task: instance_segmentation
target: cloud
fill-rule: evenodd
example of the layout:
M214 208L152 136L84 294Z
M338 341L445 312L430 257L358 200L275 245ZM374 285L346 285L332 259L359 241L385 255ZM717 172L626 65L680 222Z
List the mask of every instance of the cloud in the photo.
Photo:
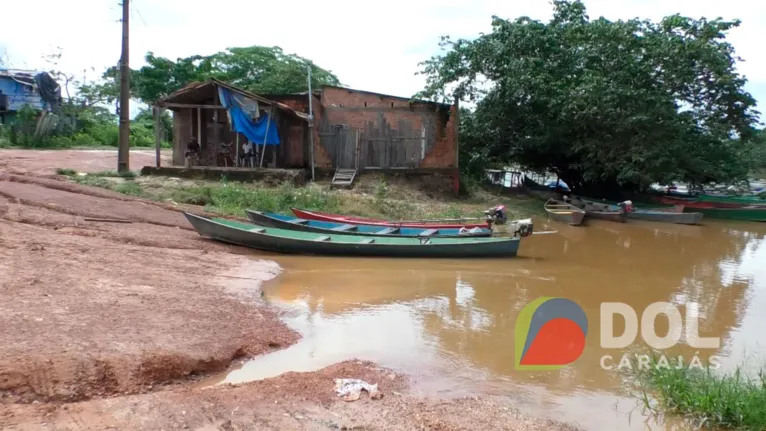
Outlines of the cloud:
M147 50L171 58L213 53L232 46L273 45L313 60L319 65L336 73L344 84L357 88L409 97L423 87L423 77L414 75L419 63L437 52L440 35L469 38L490 30L492 15L510 18L524 15L543 20L550 18L551 7L547 0L391 0L382 4L347 0L271 2L259 2L240 0L218 0L211 2L196 0L132 0L130 65L139 67ZM7 46L8 56L14 66L37 68L46 66L40 57L59 45L63 50L61 69L84 74L88 80L96 76L95 72L83 72L93 66L98 71L117 63L120 56L120 7L116 1L92 0L39 0L35 2L34 27L27 18L4 20L0 30L0 38ZM610 19L639 17L656 19L675 13L697 17L742 18L743 25L730 33L730 41L745 60L738 68L751 80L747 87L759 101L766 101L766 59L759 53L761 41L766 40L766 8L758 2L747 0L730 0L724 3L711 0L585 0L589 15L593 18L604 16ZM3 6L3 16L29 16L29 4L11 2Z

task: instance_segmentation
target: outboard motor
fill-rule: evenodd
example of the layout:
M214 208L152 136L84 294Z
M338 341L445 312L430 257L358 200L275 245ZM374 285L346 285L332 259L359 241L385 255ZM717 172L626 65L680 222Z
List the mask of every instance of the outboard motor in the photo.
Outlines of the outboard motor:
M618 204L619 207L623 208L623 209L625 213L629 213L634 211L634 208L631 200L627 200Z
M494 223L500 225L504 225L507 221L507 213L504 205L498 205L485 211L484 214L486 215L488 223Z

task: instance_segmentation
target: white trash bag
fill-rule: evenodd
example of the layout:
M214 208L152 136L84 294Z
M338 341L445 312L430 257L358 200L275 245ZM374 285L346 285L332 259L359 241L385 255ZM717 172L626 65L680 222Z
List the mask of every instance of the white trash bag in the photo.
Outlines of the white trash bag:
M359 399L361 395L361 391L363 390L367 391L371 399L380 399L383 395L378 389L378 385L376 384L372 385L362 380L356 379L335 379L335 392L345 401L355 401Z

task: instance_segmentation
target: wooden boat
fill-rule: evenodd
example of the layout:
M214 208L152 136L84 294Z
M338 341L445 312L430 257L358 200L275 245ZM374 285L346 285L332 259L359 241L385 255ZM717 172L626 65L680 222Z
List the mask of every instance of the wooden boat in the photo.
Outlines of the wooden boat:
M593 204L578 198L569 199L573 205L585 211L586 217L624 223L627 218L627 214L622 208L618 207L614 209L607 205L597 204Z
M757 207L726 208L698 208L694 210L701 213L707 217L723 219L749 221L766 222L766 207Z
M703 214L698 212L693 212L683 213L684 207L679 205L672 207L660 209L636 209L626 213L628 219L643 220L657 222L663 222L681 224L699 224L703 218ZM573 196L572 201L577 206L584 206L588 215L588 208L592 208L596 210L616 212L623 210L617 205L597 202Z
M285 253L325 255L407 257L467 258L472 257L513 257L517 255L520 242L520 238L418 238L396 237L377 237L346 235L331 235L266 227L219 218L208 218L184 212L185 216L201 236L228 243L272 252Z
M709 209L713 209L717 208L722 209L736 209L745 207L766 208L766 205L747 205L739 203L725 202L719 202L703 201L696 198L683 198L667 196L657 196L653 198L657 202L669 205L682 205L686 208L689 208L694 210Z
M460 238L471 237L492 237L493 231L485 227L469 229L451 228L436 229L430 228L415 228L395 226L391 227L375 225L350 224L304 219L286 215L249 210L245 210L251 222L261 226L309 232L317 232L337 235L342 234L348 234L360 236L420 237L456 237Z
M549 199L544 205L545 210L551 219L569 224L575 226L581 225L585 217L586 213L585 211L571 204L553 199Z
M766 198L763 199L757 196L722 196L706 194L701 194L696 196L698 201L703 202L707 202L717 204L735 205L744 206L762 206L766 207Z
M457 229L464 228L468 229L475 228L488 228L488 222L460 223L447 223L444 221L431 220L411 221L395 221L372 219L312 211L310 211L293 208L291 210L296 217L303 219L332 222L344 224L396 227L405 227L435 229Z
M627 218L627 213L621 209L618 211L608 211L596 209L585 207L586 217L605 220L622 223L626 222Z

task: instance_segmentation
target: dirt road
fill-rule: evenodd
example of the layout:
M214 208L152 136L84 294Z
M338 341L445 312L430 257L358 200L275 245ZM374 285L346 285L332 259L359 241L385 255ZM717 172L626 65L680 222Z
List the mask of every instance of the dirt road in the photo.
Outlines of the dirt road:
M2 149L0 153L0 170L10 173L44 175L54 174L57 168L73 169L79 172L98 172L117 169L117 150L34 150ZM131 149L129 159L130 170L138 171L144 166L155 166L156 154L154 150L146 149ZM172 154L170 150L161 150L162 165L167 165L171 163Z
M22 169L33 175L19 176L0 171L0 394L0 429L193 429L206 430L263 429L381 429L392 430L419 429L570 429L563 425L523 417L501 400L443 400L419 399L407 394L408 379L368 363L348 361L314 373L291 374L235 387L193 388L191 382L203 375L228 369L236 359L282 349L300 338L279 320L278 313L260 301L259 282L277 276L281 268L252 251L200 239L177 210L102 190L36 176L49 174L57 167L31 163ZM380 400L361 399L352 403L341 402L333 392L333 378L361 378L379 385L385 396ZM129 219L132 223L86 222L86 217ZM100 162L83 160L81 166L103 171ZM82 160L93 155L88 152L78 155Z

